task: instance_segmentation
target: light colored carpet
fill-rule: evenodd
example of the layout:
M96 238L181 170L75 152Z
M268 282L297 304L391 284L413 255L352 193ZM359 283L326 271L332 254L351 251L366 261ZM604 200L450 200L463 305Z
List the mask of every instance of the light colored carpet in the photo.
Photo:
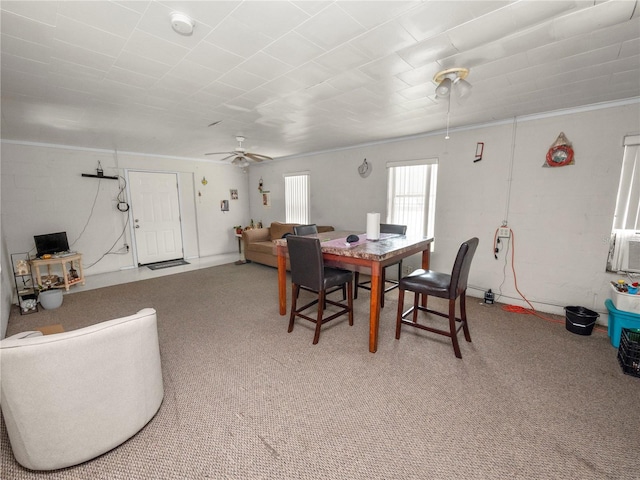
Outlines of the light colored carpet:
M312 324L298 320L292 334L286 333L288 318L278 315L276 269L253 264L236 266L232 264L67 295L61 308L21 317L16 310L10 318L8 335L42 325L61 324L67 331L150 307L157 308L165 389L164 402L155 418L138 434L118 448L83 465L43 474L28 471L16 464L2 423L0 476L4 479L313 479L638 479L640 435L640 379L623 374L605 332L582 337L568 332L563 325L501 310L500 305L483 306L477 298L468 299L472 343L461 341L462 359L455 359L449 339L404 327L400 341L394 339L397 290L388 294L382 315L378 353L368 353L368 292L363 291L356 302L355 326L349 327L345 317L324 327L318 345L312 346Z

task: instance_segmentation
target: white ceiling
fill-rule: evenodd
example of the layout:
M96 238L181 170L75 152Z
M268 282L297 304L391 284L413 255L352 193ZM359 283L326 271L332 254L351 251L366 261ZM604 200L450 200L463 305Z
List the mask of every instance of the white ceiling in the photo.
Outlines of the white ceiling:
M456 127L640 96L640 6L637 1L341 1L1 1L1 139L213 160L224 157L203 154L234 149L236 135L246 135L245 149L275 158L442 130L446 125L447 102L435 98L433 74L450 67L468 67L472 93L464 104L451 103L450 125ZM174 10L190 15L196 23L192 36L181 36L172 30L169 18Z

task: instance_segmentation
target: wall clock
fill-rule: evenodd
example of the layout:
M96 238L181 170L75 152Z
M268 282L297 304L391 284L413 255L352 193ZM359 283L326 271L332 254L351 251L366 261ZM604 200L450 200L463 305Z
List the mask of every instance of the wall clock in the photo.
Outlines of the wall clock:
M359 175L363 178L365 178L369 176L372 170L372 164L368 163L366 159L364 159L363 163L358 167L358 171Z

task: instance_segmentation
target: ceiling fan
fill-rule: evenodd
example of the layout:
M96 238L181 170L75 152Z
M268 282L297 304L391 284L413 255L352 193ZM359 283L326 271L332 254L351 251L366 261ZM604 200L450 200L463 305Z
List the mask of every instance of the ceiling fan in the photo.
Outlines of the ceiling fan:
M250 165L249 160L257 162L261 162L264 160L272 160L272 157L255 153L247 152L245 148L241 145L245 140L245 136L236 136L236 140L238 141L238 146L234 151L205 153L205 155L228 155L220 161L231 159L231 164L244 168Z

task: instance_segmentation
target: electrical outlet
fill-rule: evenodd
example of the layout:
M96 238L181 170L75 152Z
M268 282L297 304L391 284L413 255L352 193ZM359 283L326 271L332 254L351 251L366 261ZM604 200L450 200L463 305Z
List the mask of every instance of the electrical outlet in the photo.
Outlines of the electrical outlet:
M510 238L510 228L508 227L501 227L499 228L498 229L498 237L501 238Z
M403 265L404 269L404 275L408 275L413 272L414 268L410 265L405 264Z

